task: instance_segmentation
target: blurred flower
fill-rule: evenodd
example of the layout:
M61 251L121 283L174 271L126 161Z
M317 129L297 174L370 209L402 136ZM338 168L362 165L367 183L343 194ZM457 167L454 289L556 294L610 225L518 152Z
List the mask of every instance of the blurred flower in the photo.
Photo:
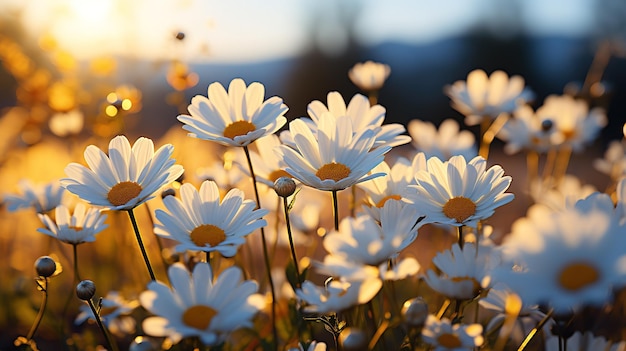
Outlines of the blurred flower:
M582 184L580 180L576 176L566 174L554 187L553 184L555 183L552 179L542 180L537 180L531 184L531 189L530 194L535 203L542 204L553 210L558 210L573 206L577 201L586 197L597 191L593 185L587 184Z
M166 75L166 79L169 85L174 89L178 91L182 91L194 87L198 83L199 79L198 74L189 71L189 67L185 63L178 61L174 61L169 67Z
M503 176L504 170L499 165L495 165L486 170L486 160L478 156L467 162L463 156L453 156L448 161L442 162L439 158L433 157L427 160L427 170L420 171L414 176L418 185L410 185L416 190L406 195L408 199L416 205L420 213L426 216L427 221L458 226L475 226L479 220L485 219L491 216L496 208L513 201L514 195L510 193L504 193L509 187L511 180L511 176Z
M281 144L279 137L273 134L264 137L260 138L256 144L256 151L250 151L250 155L254 166L256 180L270 187L273 187L276 180L281 177L285 177L292 178L292 176L284 170L286 166L284 160L273 150ZM235 160L241 171L250 176L250 171L246 159Z
M155 193L162 187L178 178L183 172L182 166L174 164L175 160L171 158L173 146L169 144L162 146L155 152L152 140L142 137L138 139L132 147L125 136L120 135L110 140L108 156L94 145L89 145L84 152L84 156L89 168L77 163L70 163L65 169L67 177L61 180L63 186L68 190L91 204L113 210L130 210L153 198Z
M135 330L135 319L129 316L140 303L136 300L127 300L116 291L110 291L106 296L101 299L101 307L99 311L99 315L103 323L113 334L121 336L127 334L132 334ZM89 305L85 304L81 304L79 308L80 312L76 317L74 323L77 325L81 324L88 320L95 322L95 317Z
M383 161L385 153L390 150L390 146L382 146L372 150L376 136L370 128L355 134L350 118L346 116L336 118L330 114L323 114L316 132L312 131L302 119L296 119L289 124L290 131L296 143L297 150L286 145L280 145L275 150L284 160L287 165L286 171L305 185L321 190L341 190L361 182L383 175L379 173L368 175L372 168Z
M318 100L312 101L307 108L307 112L310 118L299 118L306 123L314 134L319 134L316 131L325 115L329 114L338 119L339 118L345 116L351 121L351 126L352 134L359 134L368 129L372 129L375 133L375 142L372 148L377 148L381 146L388 146L392 147L408 143L412 139L408 136L400 135L406 131L404 126L396 123L383 125L386 111L384 107L379 105L370 106L368 98L360 94L355 94L347 106L343 98L339 92L330 92L327 96L328 106ZM286 131L281 134L281 139L286 145L294 146L294 141L295 137L290 131Z
M18 184L22 194L4 194L4 202L7 204L8 210L12 212L17 210L31 207L34 208L37 213L45 213L52 210L61 204L65 191L60 182L58 181L53 181L48 183L35 185L29 179L21 179Z
M240 155L243 156L243 153L237 153L237 150L231 149L224 152L222 159L213 161L209 166L196 168L195 174L195 178L201 182L208 180L215 181L220 188L225 192L232 188L240 186L244 180L250 180L246 178L246 174L243 170L243 167L236 167L241 163L238 160Z
M385 81L391 73L391 69L388 65L368 60L363 63L357 63L349 70L348 75L353 84L363 91L368 92L376 91L381 89Z
M434 347L434 351L470 351L483 344L484 340L482 335L483 329L482 325L478 324L453 324L446 318L439 319L433 315L429 315L421 332L422 338L424 342Z
M498 134L499 138L507 142L504 148L505 153L510 154L514 154L521 150L527 150L542 153L547 151L553 146L551 142L552 135L555 132L554 123L548 116L541 116L535 113L529 105L524 105L517 108L513 113L513 118L509 118Z
M476 297L482 288L488 287L490 283L490 276L492 268L498 262L490 256L492 256L493 247L490 245L479 245L478 247L473 243L466 243L462 249L456 242L451 248L439 253L434 257L432 262L437 268L438 273L431 269L427 273L425 280L428 285L434 290L450 298L463 299L470 299Z
M610 142L606 151L605 150L604 158L595 159L593 163L594 168L600 172L609 176L614 180L626 174L626 144L623 140L619 141L613 140L615 141Z
M553 95L546 97L543 105L537 109L536 113L540 120L551 120L554 124L554 132L551 136L551 141L553 145L566 145L570 147L575 151L582 151L584 146L590 143L598 136L599 132L607 123L607 119L604 110L600 108L594 108L590 110L587 103L583 100L577 100L568 95L557 96Z
M443 121L437 130L433 123L414 119L408 123L408 131L412 139L412 144L417 151L425 153L427 159L431 157L437 157L443 160L456 155L463 155L466 159L470 159L476 156L477 152L474 134L467 130L459 131L459 125L454 119L447 119Z
M297 296L306 303L303 309L304 312L311 313L319 313L323 314L340 312L354 306L369 302L378 292L382 286L382 281L376 277L367 279L362 281L355 281L351 282L335 280L330 278L325 282L324 287L318 286L308 280L303 282L301 289L296 290Z
M582 333L578 331L565 340L568 350L583 351L595 351L599 350L610 351L622 351L626 350L626 342L622 341L614 343L601 336L596 336L589 332ZM546 338L544 351L558 351L563 348L559 346L562 342L557 335L551 335Z
M387 281L393 281L405 279L410 277L414 277L419 271L421 267L417 260L411 257L408 257L396 262L392 265L388 263L383 263L379 265L379 270L381 279Z
M63 137L70 135L74 135L80 133L83 127L84 121L84 116L82 112L78 109L74 109L66 112L59 112L52 115L49 121L49 128L56 136Z
M526 303L535 304L544 303L554 308L556 313L569 313L585 305L602 305L611 300L613 289L623 285L626 281L626 269L622 266L626 256L623 249L626 245L625 226L619 224L619 219L614 210L613 203L608 195L596 193L582 200L573 207L558 211L553 211L537 204L530 208L526 217L516 220L513 224L511 234L506 237L502 247L505 262L511 262L511 266L516 265L516 270L504 268L499 269L494 273L497 280L505 283L519 295Z
M96 240L95 235L108 227L104 222L107 216L102 214L100 209L92 208L87 208L84 204L80 203L76 205L72 214L70 214L70 210L64 205L56 206L54 220L45 214L38 214L41 221L45 224L46 228L39 228L37 231L55 238L63 242L74 245L80 244L86 242L92 242Z
M286 123L284 115L288 109L281 98L275 96L263 101L265 89L261 83L255 82L246 87L245 81L238 78L231 81L228 93L220 83L212 83L208 88L208 97L197 95L193 97L188 108L190 115L179 115L178 120L184 124L183 129L189 131L189 136L207 140L211 140L227 146L246 146L263 136L274 133Z
M227 257L231 257L235 255L239 246L246 242L244 237L268 223L261 217L267 214L267 210L261 209L255 210L256 204L253 200L244 200L244 193L238 189L231 189L220 202L220 195L216 182L204 181L198 191L192 184L186 183L181 186L180 191L182 201L172 196L164 197L163 202L168 212L161 210L156 210L156 218L162 223L155 225L155 233L160 236L175 240L179 242L176 249L179 253L188 250L211 252L216 251Z
M148 289L140 295L141 305L156 316L145 319L143 323L143 329L147 334L155 336L167 336L176 343L184 337L198 336L205 345L216 345L224 341L231 332L241 328L252 327L252 317L265 306L264 298L256 292L258 288L256 282L249 280L242 281L242 271L237 267L231 267L226 269L214 280L211 266L207 263L199 262L191 274L181 263L176 263L169 268L168 273L172 288L160 282L149 282Z
M306 351L326 351L327 349L327 345L323 342L311 341L307 348L306 347ZM292 348L287 351L305 351L304 345L303 343L299 343L297 348Z
M466 81L456 81L453 85L449 85L444 88L445 93L451 98L452 107L461 113L466 117L465 123L470 126L478 124L485 118L490 119L494 119L502 113L510 113L514 111L518 105L522 105L533 98L533 94L529 89L524 87L524 79L520 76L515 75L510 77L504 72L500 70L496 70L489 77L484 70L477 69L469 73Z

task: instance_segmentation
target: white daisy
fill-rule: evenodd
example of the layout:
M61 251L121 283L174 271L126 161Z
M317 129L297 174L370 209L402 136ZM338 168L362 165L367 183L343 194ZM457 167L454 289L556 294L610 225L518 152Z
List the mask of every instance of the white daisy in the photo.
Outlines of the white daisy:
M121 336L135 332L135 319L129 316L140 303L136 300L127 300L116 291L110 291L106 296L101 299L101 307L99 311L99 315L103 323L113 334ZM88 320L95 323L95 318L89 305L85 304L81 304L79 308L79 313L76 317L74 323L78 326Z
M83 128L84 122L84 117L83 112L78 109L74 109L66 112L58 112L51 116L48 124L51 131L56 135L60 137L65 137L69 135L75 135L81 132Z
M369 60L362 63L357 63L349 70L348 75L353 84L363 91L368 92L376 91L381 89L385 81L391 73L391 69L388 65Z
M388 263L384 263L379 266L380 276L382 280L388 281L392 280L393 281L405 279L409 277L415 276L419 271L421 267L417 260L412 257L407 257L391 265Z
M42 184L33 184L29 179L23 179L18 182L18 184L21 194L5 194L3 200L7 205L9 211L12 212L22 209L31 207L38 213L45 213L54 209L62 203L65 190L61 185L59 181L54 181Z
M506 141L504 148L505 153L510 154L514 154L522 150L528 150L542 153L547 151L553 147L551 140L552 136L556 130L552 119L537 115L533 109L528 105L524 105L517 108L513 113L513 118L509 118L497 135L502 140Z
M619 141L614 140L610 143L604 154L604 158L599 158L593 161L594 168L600 172L609 176L614 180L626 174L626 143L623 139Z
M126 137L120 135L110 141L108 155L94 145L88 146L83 155L89 168L77 163L71 163L65 168L65 172L68 177L61 180L62 185L68 190L91 204L113 210L130 210L151 199L160 188L178 178L183 172L182 166L174 164L175 160L171 158L173 146L169 144L162 146L155 152L152 140L142 137L137 140L132 147Z
M55 238L61 241L69 244L76 245L86 242L92 242L96 240L95 235L108 227L104 222L107 216L102 214L101 209L91 208L87 208L83 203L78 203L71 214L69 209L64 205L56 206L54 220L50 218L47 214L37 214L47 228L38 228L37 231Z
M352 98L347 106L343 98L339 92L330 92L327 96L328 106L318 100L312 102L307 106L307 111L310 118L301 118L302 121L306 123L315 134L319 124L324 115L329 114L336 118L347 116L352 122L352 129L353 133L360 133L367 129L371 129L376 133L375 142L372 148L377 148L381 146L397 146L410 142L411 138L401 134L405 132L405 127L400 124L387 124L383 125L386 111L384 107L379 105L370 106L368 98L358 93ZM294 146L294 137L291 132L286 131L281 134L281 139L286 145Z
M477 153L474 134L468 130L460 131L458 123L452 119L447 119L443 121L437 129L432 122L427 122L416 119L412 119L408 125L408 131L412 139L412 144L418 152L422 152L426 154L426 158L435 157L442 159L446 159L456 155L462 155L468 159L475 157Z
M616 212L621 224L624 224L626 221L626 177L622 177L618 182L616 188Z
M576 176L566 174L555 186L551 185L555 182L550 179L546 180L537 179L535 182L531 183L530 194L535 203L542 204L554 210L559 210L567 207L571 207L579 200L587 197L598 190L593 185L587 184L582 184L580 180Z
M266 225L266 221L261 218L269 212L263 209L255 209L256 203L251 200L244 200L244 193L238 189L231 189L220 202L219 190L216 183L211 181L204 181L198 191L192 184L186 183L181 186L180 191L181 200L173 196L168 196L163 199L167 211L157 210L155 216L160 223L156 224L155 231L157 235L175 240L179 242L175 249L179 252L183 252L187 250L203 251L207 252L216 251L227 257L234 256L239 246L245 242L245 236Z
M601 305L611 300L613 289L624 285L626 281L626 270L623 263L626 258L623 248L626 247L625 225L619 223L619 217L615 213L612 201L608 195L597 193L579 202L572 208L567 208L561 211L553 211L541 206L534 206L529 209L527 217L519 219L513 223L511 234L506 237L502 247L503 258L516 270L501 268L494 273L496 279L506 284L530 304L546 304L554 308L556 313L567 313L586 305Z
M589 332L582 333L577 330L574 334L565 340L567 346L567 350L580 351L626 351L626 341L614 342L610 342L605 337L597 336ZM558 351L562 349L559 345L560 344L559 337L551 334L546 340L545 351Z
M475 227L478 221L488 218L493 214L495 209L513 200L514 195L510 193L504 193L509 187L511 180L511 176L503 176L504 170L499 165L495 165L486 170L486 160L479 155L467 163L463 156L453 156L449 161L443 162L435 156L427 160L427 171L420 171L415 175L416 185L409 186L415 190L407 194L407 198L415 204L421 214L425 215L429 222L448 224L456 226L465 225Z
M484 328L479 324L453 324L446 318L439 319L433 315L429 315L421 332L422 338L424 342L434 347L434 351L470 351L477 347L482 345L484 341L482 334Z
M172 288L160 282L153 281L148 284L148 290L143 292L139 298L142 306L156 316L145 319L143 323L143 329L147 334L155 336L167 336L176 343L184 337L198 336L205 345L216 345L224 341L231 332L241 328L252 327L252 317L266 305L263 296L255 293L258 288L256 282L250 280L242 281L242 271L235 266L226 269L214 280L210 264L201 262L196 264L191 275L184 265L176 263L169 268L168 273Z
M286 123L284 115L288 109L281 98L274 96L264 101L265 88L261 83L255 82L247 86L243 79L237 78L231 81L227 92L223 86L217 82L210 84L208 88L208 97L197 95L193 97L188 108L190 115L180 115L176 118L184 124L183 129L189 131L189 136L207 140L211 140L227 146L246 146L263 136L274 133Z
M307 280L302 283L302 287L296 290L296 295L307 304L303 309L304 312L313 313L333 313L340 312L354 306L369 302L379 291L382 286L382 281L376 277L360 281L341 281L328 278L323 288Z
M390 146L382 146L372 150L376 136L372 129L366 129L355 134L351 119L346 116L336 118L328 113L321 116L316 134L300 118L290 122L289 127L295 143L295 149L283 144L274 149L287 165L286 171L305 185L321 190L335 191L344 189L353 185L383 175L379 173L368 175L372 168L383 161L385 153L390 150Z
M532 92L524 86L524 79L517 75L510 77L504 72L500 70L496 70L489 77L484 70L477 69L469 73L466 81L457 81L452 85L446 86L444 89L445 93L451 98L452 107L461 113L466 116L465 123L470 126L478 124L485 118L490 119L494 119L501 113L510 113L515 110L517 106L525 103L533 98Z
M285 177L292 178L292 176L284 170L287 167L282 158L277 155L273 150L281 144L279 137L272 134L261 138L256 144L256 151L251 150L250 154L252 162L255 166L254 169L256 180L270 187L273 187L276 180L281 177ZM237 163L242 172L250 176L250 172L246 160L240 159Z
M425 277L425 282L434 290L448 297L459 299L471 299L478 295L481 289L489 287L490 281L490 275L493 267L498 261L492 257L493 246L489 245L479 245L478 247L473 243L466 243L462 250L456 242L450 249L439 253L433 258L432 262L436 266L439 273L435 273L432 269L428 271Z
M537 109L536 114L542 120L549 119L553 121L555 130L551 137L551 141L553 145L564 145L572 148L573 151L582 151L584 147L593 141L598 135L600 131L607 123L607 119L604 110L598 108L594 108L590 110L588 104L583 100L578 100L568 95L556 96L558 95L551 95L546 98L543 105Z

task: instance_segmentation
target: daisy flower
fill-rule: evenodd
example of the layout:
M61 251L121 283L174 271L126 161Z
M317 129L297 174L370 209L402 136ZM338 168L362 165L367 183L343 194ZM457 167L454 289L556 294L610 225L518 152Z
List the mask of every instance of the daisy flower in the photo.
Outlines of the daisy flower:
M579 200L587 197L598 190L593 185L587 184L582 184L580 180L575 176L566 174L555 186L552 186L553 183L552 179L544 180L537 179L535 182L531 183L530 194L535 203L542 204L554 210L559 210L568 207L572 207Z
M452 99L451 103L452 107L461 113L466 116L465 123L470 126L478 124L485 118L490 119L494 119L501 113L510 113L515 110L518 105L521 105L533 98L532 92L524 86L524 79L517 75L510 77L504 72L500 70L496 70L489 77L484 70L477 69L469 73L466 81L456 81L455 83L444 88L445 93Z
M311 313L319 313L323 314L340 312L354 306L369 302L379 291L382 286L382 281L376 277L360 281L353 281L351 282L332 279L328 279L323 287L318 286L307 280L302 283L302 287L296 290L296 295L307 304L303 309L304 312Z
M117 291L110 291L106 296L101 299L101 307L99 311L99 315L103 323L113 334L121 336L135 332L135 319L129 316L140 303L136 300L127 300L120 295ZM89 305L85 304L81 304L79 308L79 312L74 322L77 326L88 320L95 322L95 318Z
M465 225L473 227L480 221L491 216L496 208L513 201L514 195L510 193L504 193L509 187L511 180L511 176L503 176L504 170L498 164L486 169L486 160L479 155L468 162L461 155L452 157L444 163L439 158L433 157L427 160L427 170L420 171L415 175L416 185L409 186L415 190L407 194L408 200L414 203L421 214L425 215L430 222L460 226Z
M528 105L524 105L517 108L513 113L513 118L509 118L497 135L502 140L506 142L504 149L505 153L510 154L514 154L522 150L528 150L541 153L546 152L553 147L551 140L552 135L555 131L553 120L544 116L537 115L533 109Z
M243 79L237 78L231 81L227 91L220 83L216 82L209 85L208 90L208 96L197 95L193 97L188 108L189 115L180 115L176 118L184 124L183 128L189 132L189 136L213 141L226 146L246 146L263 136L274 133L286 123L284 115L288 109L281 98L274 96L264 101L265 88L261 83L255 82L247 86Z
M390 150L390 146L382 146L372 150L376 137L375 132L370 128L356 133L353 128L352 120L347 116L336 118L328 113L321 116L316 134L300 118L290 122L289 128L295 143L295 149L283 144L274 149L287 165L286 171L305 185L321 190L335 191L344 189L361 182L384 175L380 173L368 175L372 168L382 162L385 154Z
M143 323L143 331L152 336L167 336L175 343L186 337L198 336L205 345L213 346L219 344L225 340L231 332L241 328L252 327L252 319L257 312L264 308L265 304L263 296L257 293L257 283L251 280L242 281L242 271L236 266L227 268L214 280L211 266L207 263L201 262L196 264L191 274L182 263L176 263L168 269L169 280L172 284L172 288L160 282L155 281L148 283L148 290L143 292L139 297L141 305L156 316L145 319Z
M438 274L432 269L428 271L425 277L425 282L434 290L448 297L459 299L470 299L475 297L479 293L481 289L489 286L492 267L496 265L497 260L492 258L493 247L490 245L479 245L478 247L473 243L466 243L462 249L456 242L450 249L439 253L434 257L432 261L440 273Z
M462 155L469 159L475 157L477 153L474 134L467 130L460 131L458 123L452 119L447 119L442 122L438 129L432 123L414 119L409 122L408 127L408 132L412 139L412 144L418 152L422 152L426 154L426 158L435 157L442 159L446 159L456 155Z
M421 332L422 338L424 342L434 347L434 351L469 351L483 344L484 340L482 335L483 329L482 325L478 324L453 324L446 318L439 319L433 315L429 315Z
M160 223L156 223L155 230L156 235L179 241L175 251L182 252L189 250L210 252L216 251L227 257L234 256L239 246L245 242L245 236L266 225L266 221L261 218L269 212L263 209L255 209L256 205L253 200L244 200L244 193L238 189L231 189L220 202L220 193L216 183L212 181L204 181L198 191L192 184L187 183L183 184L180 189L181 199L171 196L164 197L163 202L167 211L157 210L155 216Z
M370 106L368 98L361 94L357 94L352 98L347 106L343 98L339 92L330 92L327 96L327 107L323 102L316 100L310 103L307 108L307 112L310 118L301 118L310 128L314 134L324 115L329 114L337 118L346 116L351 120L353 133L360 133L367 129L371 129L376 133L375 142L373 148L377 148L381 146L397 146L410 142L411 138L401 134L405 132L405 128L400 124L389 124L383 125L385 117L386 110L383 106L379 105ZM286 145L295 146L293 133L286 131L281 134L281 139Z
M45 213L51 211L61 204L64 196L65 190L58 181L54 181L43 184L34 184L27 179L23 179L18 182L18 184L21 194L5 194L3 200L7 205L8 210L12 212L29 207L34 208L37 213Z
M38 228L37 231L55 238L61 241L69 244L76 245L86 242L91 242L95 241L95 235L108 227L104 222L107 216L102 214L101 209L91 208L87 208L84 204L80 203L75 206L73 213L64 205L56 206L54 220L50 218L47 214L37 214L47 228Z
M564 145L572 148L573 151L582 151L585 146L593 141L598 135L600 131L607 123L607 119L604 111L600 108L594 108L590 110L587 103L583 100L578 100L568 95L556 96L558 95L551 95L546 98L543 105L537 109L536 113L540 119L550 119L554 124L555 131L551 136L551 141L553 145Z
M593 164L594 168L600 172L609 176L613 179L626 175L626 144L624 140L618 141L614 140L609 144L607 149L604 154L604 157L594 160Z
M278 178L283 177L293 178L292 176L284 170L286 166L282 159L273 150L281 144L279 137L272 134L261 138L256 144L256 151L250 151L252 162L255 166L254 170L256 178L256 180L268 186L273 188L275 182ZM246 160L237 160L237 164L242 172L250 176L250 172Z
M626 269L622 266L626 256L623 249L626 245L626 238L623 234L626 229L625 225L619 223L619 217L615 213L612 201L608 195L597 193L576 203L574 207L555 212L542 206L534 206L529 209L527 217L519 219L512 224L512 233L506 237L502 247L503 260L516 270L501 268L494 273L495 279L504 283L520 295L521 299L532 304L544 303L554 308L555 313L567 313L587 305L601 305L611 300L613 289L624 285L626 277Z
M353 84L363 91L368 92L376 91L381 89L385 81L391 73L391 68L387 65L369 60L362 63L357 63L349 70L348 75Z
M65 172L68 177L61 180L62 185L68 190L89 203L111 210L130 210L153 198L155 193L162 187L178 178L183 172L182 166L174 164L175 160L171 158L173 146L169 144L162 146L155 152L152 140L142 137L137 140L132 147L125 136L120 135L110 141L108 155L94 145L88 146L83 155L89 168L77 163L71 163L65 168Z

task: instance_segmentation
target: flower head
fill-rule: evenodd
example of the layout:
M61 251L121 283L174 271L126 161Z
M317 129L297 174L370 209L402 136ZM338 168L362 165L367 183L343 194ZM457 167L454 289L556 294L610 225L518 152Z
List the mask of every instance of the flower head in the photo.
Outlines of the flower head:
M59 205L55 210L54 220L45 214L38 214L39 217L46 226L46 228L39 228L38 231L42 233L56 238L63 242L74 245L80 244L86 242L91 242L95 241L95 235L108 227L104 222L107 216L102 214L100 209L92 208L87 208L84 204L80 203L75 206L73 213L70 214L70 210L64 205Z
M343 281L332 279L328 279L323 287L318 286L308 280L303 282L301 289L296 289L296 295L309 305L304 307L304 312L327 313L339 312L357 305L369 302L378 292L382 286L382 281L376 277L372 277L362 281Z
M230 267L225 270L214 280L211 266L207 263L198 263L191 274L184 265L177 263L169 267L168 274L172 288L160 282L153 281L148 284L148 290L143 292L139 298L141 305L156 316L145 319L143 323L143 329L147 334L155 336L167 336L176 343L184 337L198 336L205 345L215 345L223 342L230 333L238 329L252 326L252 317L265 306L264 298L256 292L258 288L256 282L249 280L243 281L241 270L237 267Z
M505 153L510 154L514 154L521 150L528 150L538 152L545 152L553 147L551 139L556 130L553 121L546 116L541 116L535 113L531 107L527 105L521 105L513 113L513 118L509 118L498 134L499 138L507 142L504 148Z
M408 131L412 139L412 144L419 152L423 152L426 156L426 158L435 157L442 159L446 159L456 155L462 155L468 159L475 157L477 152L474 135L469 130L460 131L458 123L452 119L447 119L442 122L437 130L433 123L414 119L409 122L408 127Z
M454 156L444 163L435 156L427 160L427 170L420 171L415 175L416 185L411 186L415 191L406 195L408 199L414 203L421 214L425 215L429 222L433 222L458 226L475 226L479 220L490 217L496 208L512 201L515 195L509 193L504 193L509 187L511 180L511 176L503 176L504 171L500 166L495 165L486 170L486 160L478 156L467 162L463 156Z
M307 124L300 119L293 120L289 125L291 134L295 143L295 149L283 144L274 149L287 165L286 171L305 185L321 190L342 190L353 185L383 175L379 173L368 175L372 168L383 161L385 153L390 150L390 146L382 146L372 150L376 136L373 130L369 128L359 132L354 132L352 120L346 116L336 118L328 113L321 116L317 131L311 130Z
M126 137L120 135L110 141L108 155L94 145L87 146L84 156L89 168L77 163L71 163L64 169L68 177L61 180L62 185L68 190L91 204L113 210L130 210L151 199L160 188L178 178L183 172L182 166L174 164L175 160L171 158L173 146L169 144L162 146L155 153L153 141L143 137L138 139L132 147Z
M220 202L220 193L216 183L211 181L204 181L198 191L191 183L184 183L180 189L181 199L171 196L165 197L163 201L167 211L157 210L156 217L160 223L155 226L155 234L178 241L177 251L193 250L210 252L217 251L228 257L234 256L239 246L245 242L245 236L266 225L266 221L262 217L269 211L262 209L255 209L256 205L253 200L244 200L244 193L238 189L231 189Z
M60 182L56 181L38 185L34 184L27 179L21 179L18 184L22 194L4 194L4 201L7 203L8 209L11 212L30 207L34 208L37 213L46 213L56 208L62 202L65 191Z
M376 91L381 89L385 81L391 73L391 68L387 65L369 60L362 63L357 63L349 70L348 75L353 84L363 91L367 92Z
M120 335L128 334L133 332L135 328L135 320L128 315L140 304L137 300L127 300L116 291L110 291L106 296L101 299L101 307L99 311L99 315L102 321L113 334ZM88 320L95 321L95 318L91 309L87 304L81 304L79 313L76 317L74 323L77 325L81 324Z
M477 69L469 73L466 81L456 81L453 85L445 87L445 92L452 100L451 106L466 116L465 123L468 125L475 125L481 122L483 118L494 119L501 113L510 113L515 110L517 106L522 104L531 99L533 95L531 91L524 87L524 79L520 76L514 76L510 77L504 72L500 70L496 70L489 77L484 70Z
M178 120L184 124L183 129L187 130L190 136L202 139L214 141L227 146L246 146L263 136L274 133L286 123L284 115L288 109L281 98L274 96L264 101L265 88L261 83L255 82L247 86L243 79L237 78L231 81L227 91L220 83L216 82L209 85L208 90L208 96L197 95L193 97L188 108L190 115L179 115Z
M482 325L478 324L453 324L446 318L439 319L433 315L429 315L422 330L422 339L428 344L434 347L434 351L457 351L472 350L483 344L484 340L482 335L483 329Z

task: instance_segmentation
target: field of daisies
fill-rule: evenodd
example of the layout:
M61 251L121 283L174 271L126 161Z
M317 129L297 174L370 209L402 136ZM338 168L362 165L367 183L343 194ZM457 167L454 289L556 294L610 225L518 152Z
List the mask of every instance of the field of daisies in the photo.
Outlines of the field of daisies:
M63 169L63 176L42 183L33 181L27 173L16 175L15 191L3 193L2 219L4 235L0 249L9 262L2 267L1 310L2 348L25 350L406 350L626 350L626 321L626 141L612 140L604 156L579 165L574 160L592 145L607 122L606 113L583 88L577 95L555 93L539 101L521 76L477 70L443 88L463 124L449 118L438 125L414 119L406 125L385 122L386 109L377 97L392 69L383 63L358 62L347 74L362 93L351 96L329 91L325 101L312 101L299 119L286 120L289 103L278 96L267 97L263 83L234 79L227 84L211 83L205 93L185 102L187 112L170 118L180 123L160 140L118 134L108 138L74 138L53 148L38 151L38 165L55 160ZM578 179L575 170L600 172L609 180L600 190ZM505 157L520 160L514 170L505 169L496 161ZM520 193L510 192L514 181Z

